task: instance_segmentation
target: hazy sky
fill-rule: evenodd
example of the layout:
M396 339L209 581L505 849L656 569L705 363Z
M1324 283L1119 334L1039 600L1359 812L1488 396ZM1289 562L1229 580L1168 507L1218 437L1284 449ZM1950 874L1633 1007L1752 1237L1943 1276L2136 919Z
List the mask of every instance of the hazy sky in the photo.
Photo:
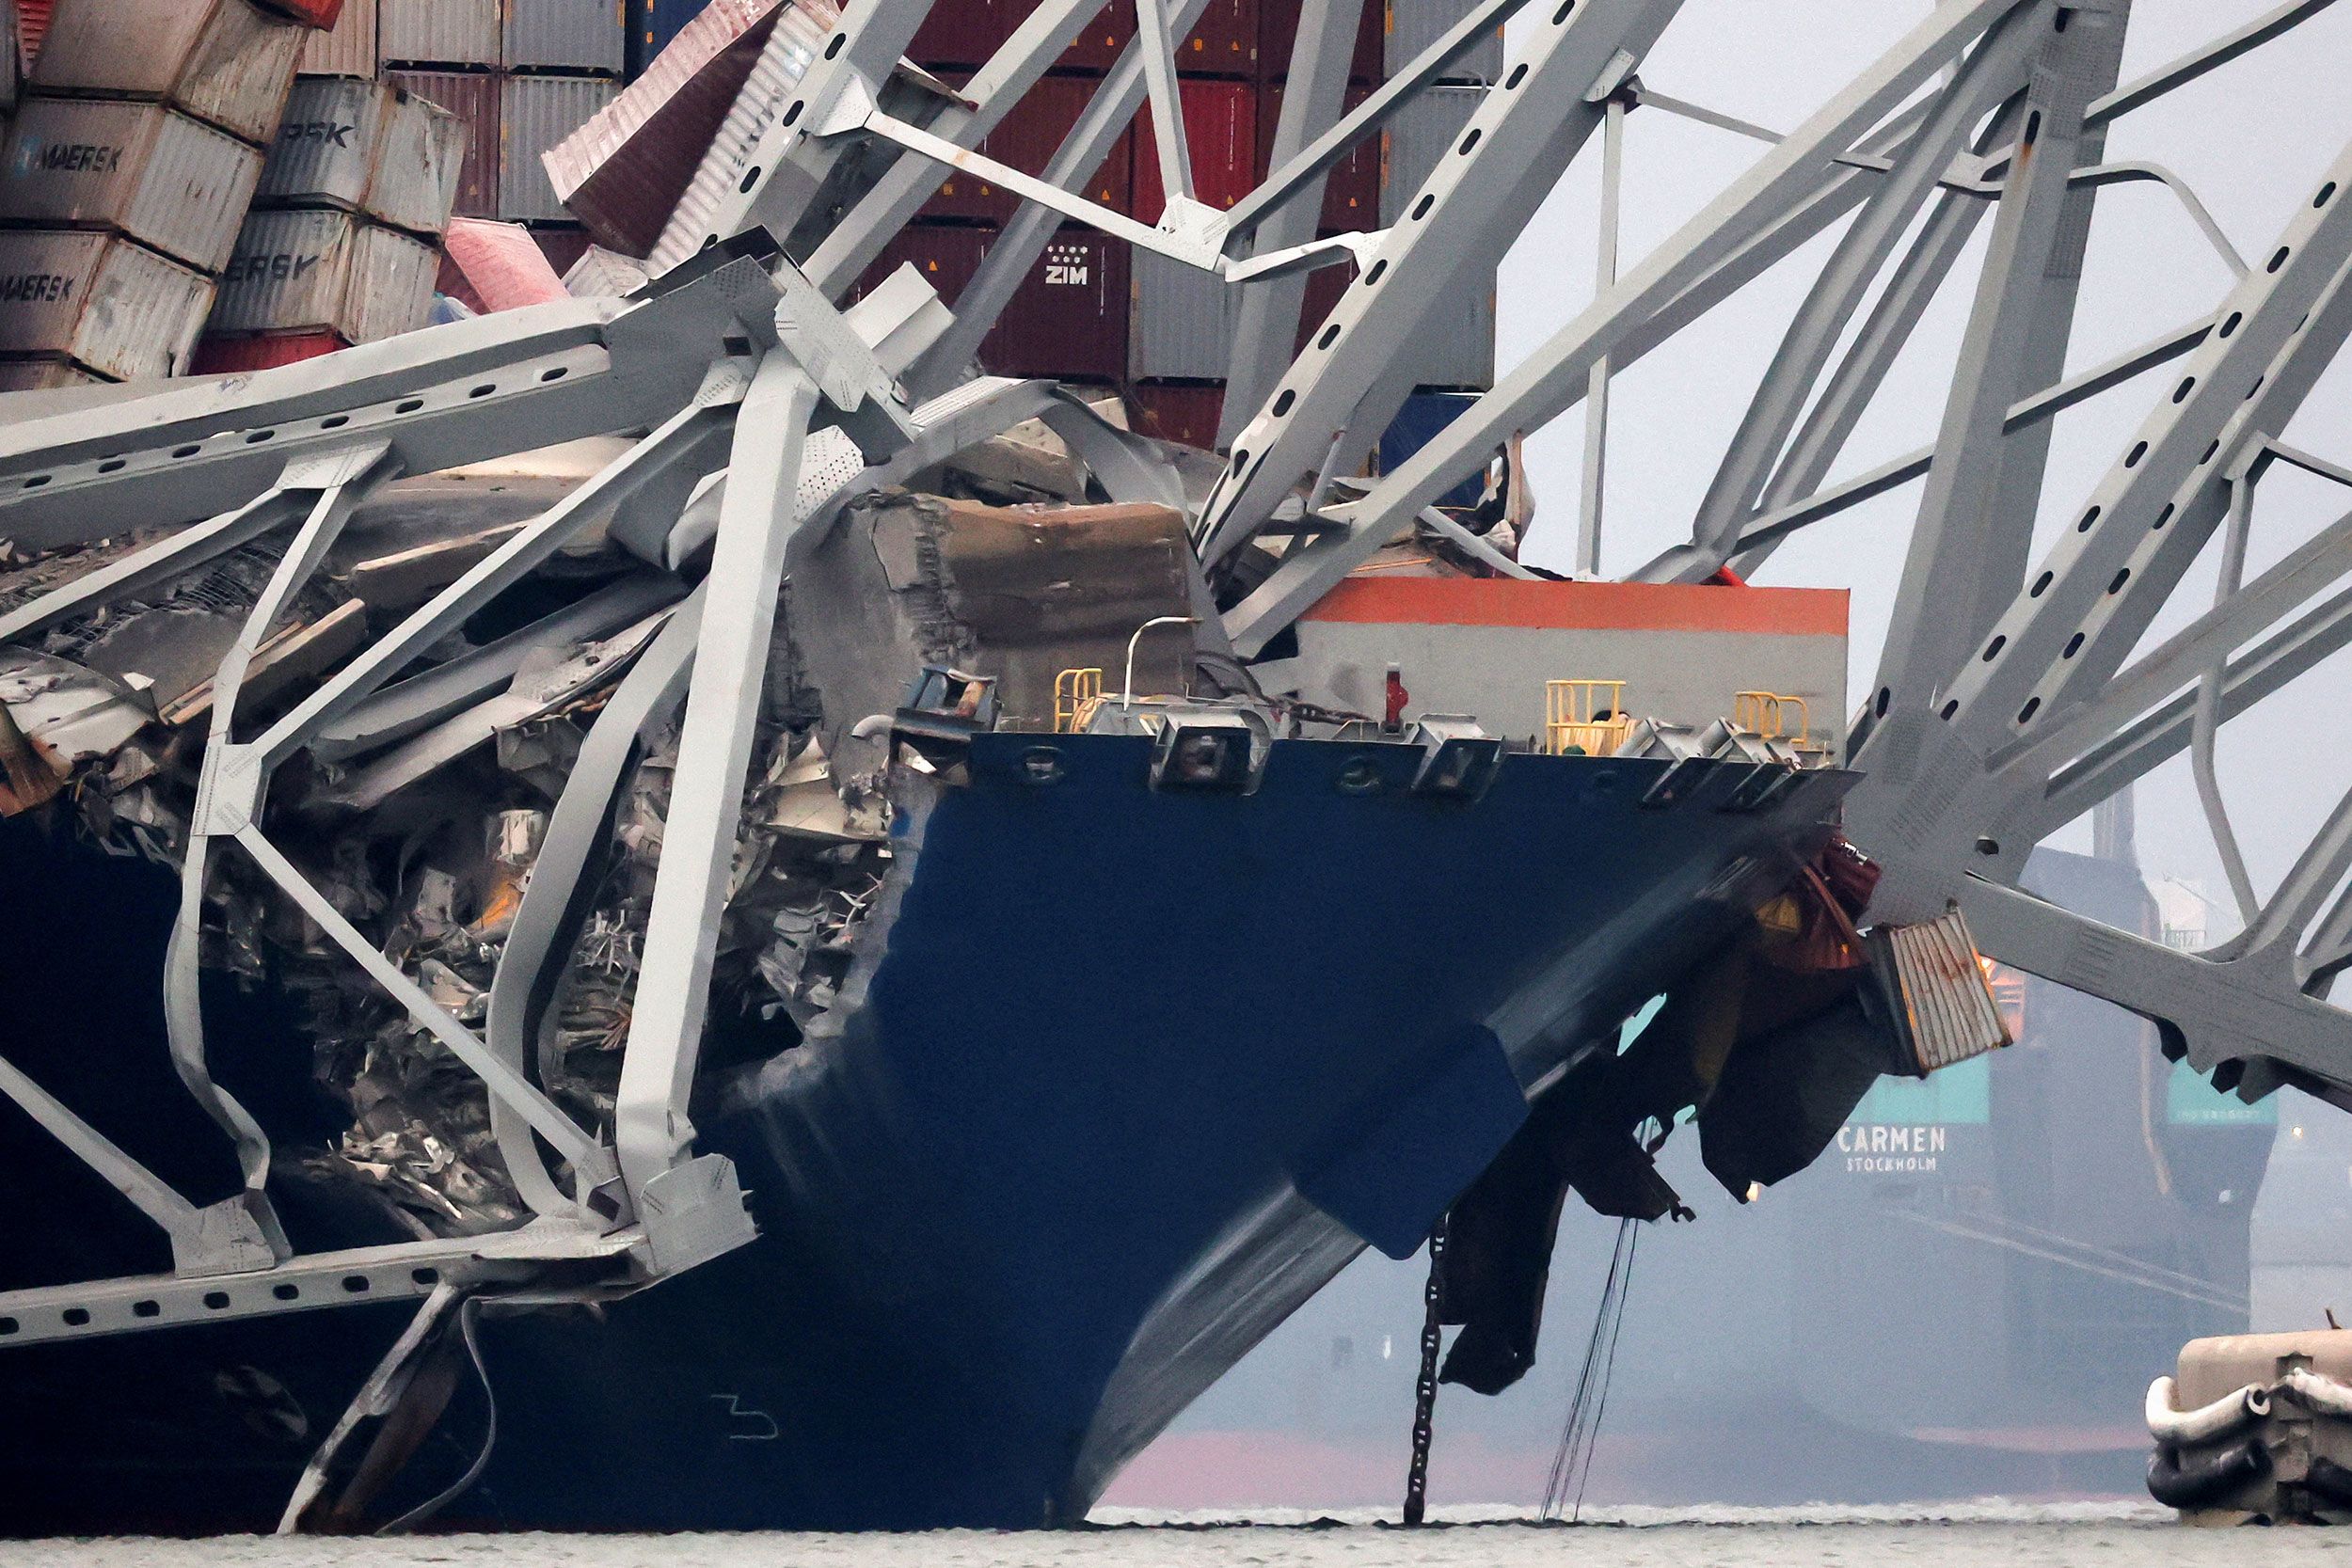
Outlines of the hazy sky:
M2239 252L2258 256L2352 137L2352 4L2118 123L2106 155L2163 162L2194 186ZM1624 573L1680 537L1788 316L1836 239L1833 230L1617 380L1613 393L1603 569ZM1928 12L1926 0L1690 0L1640 72L1654 88L1786 131ZM2341 657L2222 729L2220 773L2256 883L2267 890L2352 779L2345 659ZM2211 310L2233 279L2169 194L2144 182L2101 193L2068 365L2077 370ZM1852 688L1868 689L1921 487L1915 484L1811 528L1772 561L1763 581L1852 589ZM1501 280L1499 364L1507 371L1589 300L1599 161L1597 137L1505 264ZM1765 150L1760 143L1651 110L1629 117L1621 270L1631 266ZM1838 480L1931 440L1975 280L1979 245L1956 271L1832 475ZM2156 380L2146 377L2058 420L2042 530L2074 510L2152 406ZM2150 872L2193 877L2226 904L2226 883L2197 809L2185 759L2165 767L2140 787L2140 847ZM2126 80L2271 8L2274 0L2136 0L2123 69ZM1539 507L1528 558L1564 569L1572 559L1582 436L1581 411L1571 411L1529 446ZM2249 576L2352 506L2352 493L2277 468L2260 489ZM2330 371L2286 436L2295 444L2352 465L2352 372ZM2214 565L2205 560L2152 632L2160 637L2210 604ZM2087 847L2081 824L2058 842Z

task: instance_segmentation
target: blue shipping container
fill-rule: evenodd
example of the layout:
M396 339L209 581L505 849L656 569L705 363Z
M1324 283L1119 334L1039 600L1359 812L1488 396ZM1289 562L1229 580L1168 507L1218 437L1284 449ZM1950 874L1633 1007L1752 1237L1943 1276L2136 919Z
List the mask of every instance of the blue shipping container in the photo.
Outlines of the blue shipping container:
M1376 453L1380 472L1390 473L1426 445L1476 401L1475 393L1426 392L1409 395L1379 442ZM1436 504L1444 507L1469 507L1476 505L1484 489L1483 477L1475 474L1439 498Z

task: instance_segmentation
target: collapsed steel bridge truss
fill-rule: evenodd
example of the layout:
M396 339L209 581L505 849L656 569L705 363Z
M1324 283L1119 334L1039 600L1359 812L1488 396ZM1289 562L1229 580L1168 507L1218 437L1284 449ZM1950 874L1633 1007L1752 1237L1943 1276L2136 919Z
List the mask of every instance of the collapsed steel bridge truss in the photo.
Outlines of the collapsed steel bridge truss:
M894 91L894 71L928 8L918 0L857 5L803 70L781 29L655 251L656 282L627 301L578 301L457 324L256 377L171 386L0 430L0 535L37 548L179 523L164 541L0 618L0 643L26 637L261 538L283 542L275 574L219 672L166 992L175 1066L240 1155L244 1191L199 1210L5 1061L0 1085L171 1237L176 1274L0 1296L0 1322L19 1343L470 1286L530 1291L543 1265L605 1259L603 1289L627 1289L691 1266L752 1235L731 1168L696 1149L686 1110L780 581L796 545L845 501L1026 419L1044 416L1116 496L1184 505L1223 613L1201 635L1253 657L1345 574L1418 523L1452 527L1432 504L1507 441L1584 404L1588 439L1580 557L1596 564L1609 380L1818 236L1836 236L1680 544L1636 575L1683 582L1759 564L1790 534L1912 481L1925 481L1887 647L1853 734L1850 834L1886 868L1872 916L1914 921L1959 902L1994 958L2141 1011L2194 1066L2251 1098L2289 1082L2352 1104L2352 1020L2327 1000L2352 950L2352 792L2269 898L2257 898L2208 788L2247 928L2206 953L2174 951L2040 903L2014 885L2033 844L2184 751L2209 783L2216 727L2352 641L2351 515L2249 581L2242 571L2254 486L2278 463L2352 482L2280 436L2352 324L2352 149L2338 157L2252 263L2239 260L2184 184L2161 166L2103 161L2113 122L2295 29L2329 0L2296 0L2134 83L2117 85L2129 0L1947 0L1785 136L1648 89L1641 62L1695 0L1485 0L1353 111L1340 112L1360 0L1303 0L1269 179L1230 212L1194 200L1171 52L1204 0L1136 0L1138 36L1041 174L1008 169L973 150L1099 9L1099 0L1044 0L955 99ZM632 603L642 651L604 708L565 786L477 1035L385 958L270 841L263 808L271 774L296 752L365 736L396 673L604 513L613 538L667 574L710 549L703 575ZM210 1076L196 994L196 936L207 879L225 854L244 855L485 1085L501 1150L536 1219L505 1236L294 1257L264 1194L270 1151L258 1125ZM1221 478L1191 503L1166 462L1043 386L975 375L975 352L1057 223L1078 217L1239 290ZM259 645L364 495L386 482L589 435L651 433L265 726L240 720L240 689ZM526 1069L529 1001L636 733L683 705L682 744L612 1130L591 1132L548 1098ZM1408 348L1480 289L1573 159L1597 136L1608 197L1597 296L1418 454L1369 483L1353 477L1411 388ZM2063 363L2094 192L2131 180L2174 190L2238 277L2209 313L2071 378ZM1451 61L1507 21L1517 42L1504 73L1391 229L1317 239L1323 177ZM1617 275L1613 214L1625 119L1639 107L1695 118L1766 143L1756 164L1664 243ZM1836 485L1827 476L1906 341L1979 229L1990 233L1935 444ZM943 164L981 171L1024 203L951 310L910 272L841 304L937 182ZM2031 552L2053 417L2146 376L2163 382L2150 415L2052 550ZM1072 194L1141 108L1152 115L1168 209L1150 226ZM2195 559L2223 553L2220 598L2177 635L2133 656ZM1354 277L1328 320L1293 360L1306 273L1336 265Z

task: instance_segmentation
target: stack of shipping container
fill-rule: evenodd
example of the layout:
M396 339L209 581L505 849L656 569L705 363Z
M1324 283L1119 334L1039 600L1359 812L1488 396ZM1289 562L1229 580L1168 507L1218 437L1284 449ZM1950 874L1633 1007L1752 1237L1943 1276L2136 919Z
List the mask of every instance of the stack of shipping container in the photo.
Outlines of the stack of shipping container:
M587 237L554 195L541 155L607 104L614 96L627 58L626 0L374 0L376 57L386 81L451 110L469 130L469 151L459 176L456 214L522 223L531 229L559 274L586 249Z
M1143 427L1169 437L1214 447L1234 322L1234 292L1203 275L1077 223L1066 223L1036 261L980 353L990 372L1120 386L1131 394ZM1180 87L1196 199L1230 209L1267 173L1295 22L1294 0L1213 0L1178 52ZM1353 149L1327 182L1321 231L1377 229L1397 217L1501 71L1503 45L1499 32L1451 68L1447 80L1416 96L1384 132ZM1028 173L1040 173L1135 30L1130 3L1112 4L984 145L988 156ZM944 182L916 225L894 242L877 271L912 261L950 301L976 272L1016 203L1009 194L961 173ZM1033 0L942 0L915 39L911 58L953 84L985 62L1033 7ZM1461 15L1461 0L1367 0L1346 101L1353 108L1391 68L1408 61ZM1433 405L1419 397L1407 417L1420 425L1460 404L1441 392L1488 386L1493 374L1493 294L1489 277L1469 329L1431 335L1415 382L1441 398ZM1085 194L1106 207L1155 223L1166 201L1147 111L1086 182ZM1311 275L1299 336L1302 343L1337 301L1350 275L1338 266Z
M440 239L451 214L469 142L468 128L451 112L374 76L372 45L363 48L358 24L372 20L373 5L347 0L338 31L312 39L229 269L194 368L202 372L262 369L411 331L429 322L440 262Z
M0 162L0 387L13 389L167 375L185 371L260 178L310 30L332 19L334 0L283 0L268 10L246 0L56 0Z

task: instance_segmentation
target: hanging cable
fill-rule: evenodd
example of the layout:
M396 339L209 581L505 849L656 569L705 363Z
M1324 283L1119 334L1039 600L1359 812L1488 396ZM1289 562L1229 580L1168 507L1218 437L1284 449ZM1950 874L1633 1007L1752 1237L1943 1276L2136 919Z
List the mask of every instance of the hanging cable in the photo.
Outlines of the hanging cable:
M1640 1234L1638 1221L1623 1219L1614 1243L1608 1272L1561 1439L1550 1467L1540 1518L1557 1520L1574 1487L1571 1521L1579 1514L1602 1418Z
M459 1308L458 1327L485 1400L486 1410L485 1427L480 1450L458 1480L434 1497L380 1527L374 1533L381 1535L398 1534L431 1518L476 1483L486 1466L498 1435L498 1408L494 1388L488 1376L476 1332L483 1298L469 1296Z

